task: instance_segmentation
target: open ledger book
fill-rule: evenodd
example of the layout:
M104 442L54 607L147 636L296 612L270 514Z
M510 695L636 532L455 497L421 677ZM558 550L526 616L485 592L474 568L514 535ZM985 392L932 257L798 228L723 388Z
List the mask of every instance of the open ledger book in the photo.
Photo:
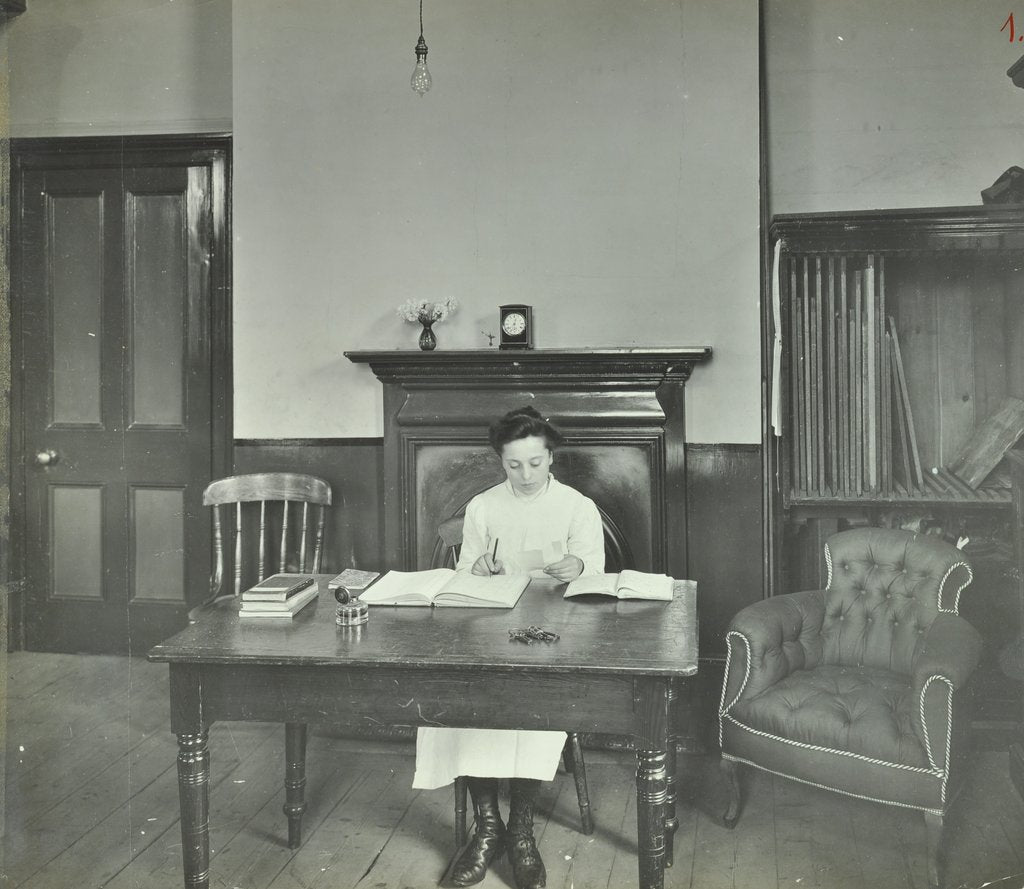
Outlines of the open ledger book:
M595 594L606 595L624 599L673 600L674 579L664 574L653 574L627 569L617 574L599 574L580 577L570 582L564 594L564 599L579 595Z
M445 568L414 572L390 571L359 596L359 601L374 605L449 606L472 607L513 608L531 579L528 574L480 576Z

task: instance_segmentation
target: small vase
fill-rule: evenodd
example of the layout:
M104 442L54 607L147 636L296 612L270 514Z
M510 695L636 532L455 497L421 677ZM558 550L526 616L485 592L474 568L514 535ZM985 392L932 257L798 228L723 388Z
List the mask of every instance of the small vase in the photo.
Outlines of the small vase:
M426 351L430 351L435 349L437 345L437 339L432 329L433 321L428 322L421 322L423 329L418 340L420 349Z

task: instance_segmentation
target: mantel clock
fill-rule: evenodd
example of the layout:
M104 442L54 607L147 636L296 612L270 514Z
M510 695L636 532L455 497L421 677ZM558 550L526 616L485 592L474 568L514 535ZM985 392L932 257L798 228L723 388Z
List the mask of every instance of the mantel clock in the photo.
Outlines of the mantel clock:
M527 305L518 304L499 306L499 349L533 349L533 330L532 307Z

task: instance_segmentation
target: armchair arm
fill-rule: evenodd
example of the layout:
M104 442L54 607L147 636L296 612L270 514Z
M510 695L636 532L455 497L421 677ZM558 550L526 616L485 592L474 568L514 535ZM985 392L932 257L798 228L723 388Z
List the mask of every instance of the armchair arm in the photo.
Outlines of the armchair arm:
M955 690L964 686L979 663L982 647L981 635L966 621L954 615L939 613L919 644L912 663L913 674L912 679L915 692L919 694L930 677L939 676L951 683Z
M912 689L917 706L912 710L912 723L915 731L924 746L933 768L946 771L949 765L949 743L953 713L954 693L963 689L980 660L982 641L979 633L966 621L954 615L939 613L915 651L912 667Z
M727 635L728 654L720 713L726 713L739 699L753 697L796 670L813 667L820 662L823 648L820 632L824 616L824 599L822 591L815 590L782 595L754 603L744 608L734 617Z

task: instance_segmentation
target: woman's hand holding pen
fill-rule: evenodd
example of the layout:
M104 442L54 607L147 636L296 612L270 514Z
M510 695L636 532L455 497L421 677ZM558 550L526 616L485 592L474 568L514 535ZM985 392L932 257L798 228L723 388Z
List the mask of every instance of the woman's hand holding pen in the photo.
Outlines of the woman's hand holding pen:
M494 558L491 553L484 553L474 564L471 570L472 574L480 576L487 576L504 573L504 565L502 561Z
M481 576L487 576L504 573L504 564L496 558L499 539L495 539L492 553L485 553L477 559L472 568L471 573Z
M544 567L544 572L553 578L562 582L569 582L581 575L584 566L581 559L575 555L569 554L558 561Z

